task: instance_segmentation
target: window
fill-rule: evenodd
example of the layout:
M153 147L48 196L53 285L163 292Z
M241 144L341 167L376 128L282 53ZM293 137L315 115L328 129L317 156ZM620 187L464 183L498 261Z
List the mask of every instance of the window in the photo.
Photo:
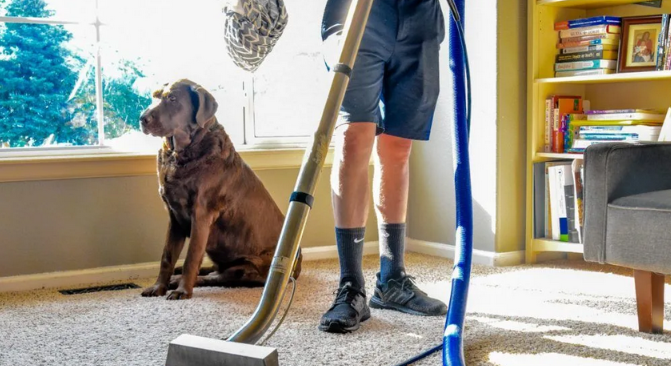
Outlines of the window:
M217 117L238 147L248 146L304 143L318 126L330 82L321 53L320 25L325 0L301 1L287 4L290 19L284 34L273 51L254 75L237 68L230 60L223 40L224 24L221 0L201 0L189 2L181 0L0 0L0 151L50 151L56 149L74 150L155 151L161 140L143 134L139 128L139 115L151 102L151 91L165 82L179 78L188 78L202 85L213 93L219 104Z
M254 98L253 103L254 125L249 136L249 141L270 143L290 140L295 141L304 141L316 131L320 121L328 93L332 76L327 72L322 54L321 23L326 0L309 0L305 1L285 1L289 17L287 26L275 49L267 58L264 63L254 75L253 82Z

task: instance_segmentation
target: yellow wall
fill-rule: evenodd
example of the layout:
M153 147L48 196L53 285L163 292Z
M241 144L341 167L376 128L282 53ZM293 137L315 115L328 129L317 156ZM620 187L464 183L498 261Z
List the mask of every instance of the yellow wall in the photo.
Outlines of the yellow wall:
M500 2L498 8L497 92L498 96L497 111L497 197L496 214L498 218L496 228L496 252L524 250L525 228L525 217L524 206L525 200L526 116L527 26L527 2L518 0L512 1Z
M0 183L0 277L15 275L81 269L159 261L167 227L167 216L158 194L156 178L152 176L123 177ZM329 168L324 168L315 193L315 202L306 227L303 243L304 247L334 245L333 224L328 180ZM288 198L294 187L298 169L262 170L258 174L284 213L288 205ZM372 211L366 240L376 240L375 220Z

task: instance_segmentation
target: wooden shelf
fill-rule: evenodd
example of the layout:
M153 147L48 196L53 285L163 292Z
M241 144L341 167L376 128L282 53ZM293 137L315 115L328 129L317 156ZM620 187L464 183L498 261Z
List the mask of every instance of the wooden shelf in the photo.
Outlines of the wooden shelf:
M539 158L548 159L583 159L583 154L571 153L552 153L538 152L534 155Z
M642 0L538 0L536 5L543 6L548 6L568 8L585 9L590 9L622 5L627 5L639 2Z
M563 242L546 239L542 239L536 238L533 244L534 251L543 252L560 252L583 253L584 244Z
M535 79L536 83L543 84L585 84L608 83L622 83L638 81L648 81L671 80L671 70L667 70L665 71L657 71L641 72L623 73L604 75L597 75L579 76L563 77L543 78Z

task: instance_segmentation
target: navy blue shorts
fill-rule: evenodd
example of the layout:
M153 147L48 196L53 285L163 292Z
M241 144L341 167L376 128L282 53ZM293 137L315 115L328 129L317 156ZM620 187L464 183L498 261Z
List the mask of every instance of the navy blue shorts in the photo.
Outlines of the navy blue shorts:
M372 122L377 124L377 135L381 133L414 140L429 140L436 103L440 90L439 63L439 48L445 37L444 16L438 0L374 0L367 25L353 69L340 112L340 123ZM337 63L343 39L341 35L350 5L350 0L327 0L322 25L322 39L324 43L324 56L327 69Z

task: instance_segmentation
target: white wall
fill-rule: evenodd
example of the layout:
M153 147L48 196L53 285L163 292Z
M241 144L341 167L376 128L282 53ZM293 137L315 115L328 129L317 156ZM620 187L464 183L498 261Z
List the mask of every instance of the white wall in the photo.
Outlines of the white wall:
M465 34L471 70L472 104L470 147L469 152L473 200L474 248L492 252L523 250L525 216L524 211L524 163L526 122L526 2L521 0L480 0L466 1ZM448 48L449 36L442 45L441 90L430 141L415 143L411 161L411 185L408 235L415 239L454 245L456 218L453 173L453 88ZM449 7L444 0L441 3L447 20L449 16Z
M465 32L471 70L472 100L471 135L470 143L471 179L473 198L474 248L483 250L494 251L495 245L496 205L497 97L496 90L497 67L496 60L497 38L497 2L493 0L483 0L474 2L466 2ZM409 235L415 239L451 244L455 244L455 212L452 133L453 129L453 89L449 55L449 36L441 47L441 93L436 111L430 142L415 142L411 163L411 179ZM449 7L445 1L441 1L446 22L449 18Z

